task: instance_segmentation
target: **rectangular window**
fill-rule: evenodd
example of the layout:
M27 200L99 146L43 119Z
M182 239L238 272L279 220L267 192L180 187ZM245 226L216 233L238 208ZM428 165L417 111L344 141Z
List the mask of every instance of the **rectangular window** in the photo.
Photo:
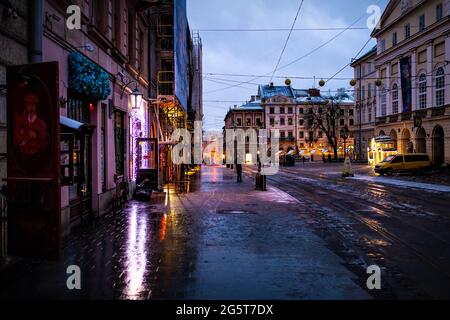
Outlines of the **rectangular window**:
M354 119L352 118L350 119L349 120L349 125L352 126L354 125Z
M424 29L425 31L425 15L421 15L419 18L419 32L423 31Z
M237 124L237 126L240 127L242 126L242 118L237 118L237 122L236 120Z
M378 46L378 54L383 53L385 50L385 39L383 39L379 41Z
M419 64L425 63L427 60L426 50L424 50L418 53L418 58Z
M366 74L366 68L363 64L362 71L362 76L364 77Z
M270 118L269 122L270 120L270 126L273 126L271 127L275 126L275 119L274 118Z
M372 108L369 107L368 110L368 122L372 122Z
M286 135L284 131L281 131L280 134L280 138L282 139L286 138Z
M323 132L321 131L320 130L318 134L319 138L323 138Z
M406 39L410 38L411 32L410 28L410 24L406 24L404 28L405 34L405 39Z
M436 7L436 21L440 21L443 17L443 8L442 3L439 3Z
M345 120L344 119L340 119L340 126L343 126L341 127L345 126Z
M288 131L288 138L292 139L293 137L293 132L292 131Z
M370 82L368 85L368 98L371 98L372 96L372 85Z
M301 131L299 133L299 138L303 139L304 137L304 133L305 132Z
M262 127L262 123L261 118L256 118L256 124L258 127Z
M292 114L293 113L293 109L294 108L290 107L288 109L288 114Z
M299 108L299 113L302 114L304 113L304 109L303 108Z
M345 110L344 109L340 109L339 114L341 115L339 116L344 116L345 114Z
M445 42L441 42L441 43L436 44L434 48L434 56L437 57L438 57L445 54Z
M304 126L304 119L300 119L299 121L299 125L302 126Z
M362 100L365 100L365 86L362 86Z
M392 35L392 46L396 46L397 44L397 32L394 32Z
M286 108L282 107L280 109L280 114L285 114L285 109Z
M252 126L252 119L251 118L247 118L246 121L246 126L248 127Z
M280 125L284 126L285 124L285 118L280 118Z
M355 110L351 109L349 111L349 116L353 116L354 115L354 111Z
M293 118L288 118L288 125L291 126L293 125Z
M270 108L270 114L274 114L275 112L274 108Z

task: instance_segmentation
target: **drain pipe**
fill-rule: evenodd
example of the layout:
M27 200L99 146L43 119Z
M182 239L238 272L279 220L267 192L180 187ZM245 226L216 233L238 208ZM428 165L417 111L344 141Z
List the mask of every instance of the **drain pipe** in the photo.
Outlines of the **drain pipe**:
M42 50L43 46L43 0L34 0L27 2L30 4L29 11L30 18L29 29L29 40L28 55L30 63L38 63L42 62L43 58L43 54Z

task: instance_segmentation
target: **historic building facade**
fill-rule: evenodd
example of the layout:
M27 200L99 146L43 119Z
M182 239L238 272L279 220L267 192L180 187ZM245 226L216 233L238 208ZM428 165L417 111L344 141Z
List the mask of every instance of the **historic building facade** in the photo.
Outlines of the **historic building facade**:
M266 128L280 130L280 148L286 152L293 150L297 151L301 154L310 157L321 157L330 153L334 153L333 148L330 147L328 139L325 133L318 126L314 126L311 118L313 114L318 115L320 111L325 111L333 95L321 94L320 89L294 89L290 85L282 86L268 85L259 85L258 96L264 107ZM344 148L346 147L349 154L353 155L354 109L354 100L349 96L343 99L339 99L339 113L337 117L336 129L338 148L338 156L344 157ZM340 130L346 126L350 131L349 135L344 144L344 140L340 136Z
M334 154L334 150L330 146L327 136L318 126L313 125L311 115L318 115L325 111L333 97L322 93L317 89L294 89L289 85L281 86L269 85L259 85L257 95L252 97L250 101L239 107L231 108L225 118L225 129L248 128L256 129L263 128L270 130L280 130L280 151L286 153L293 151L298 154L319 159L324 155ZM354 102L352 98L341 91L346 97L338 100L337 105L339 109L336 118L337 152L339 157L344 157L344 148L347 147L347 152L353 157L354 141L353 137L354 125ZM349 128L349 137L344 140L340 135L340 130L345 127Z
M375 47L358 59L352 62L351 66L354 68L354 79L357 81L354 87L356 99L355 104L355 123L354 130L355 152L356 158L359 160L368 160L368 150L371 146L371 142L375 135L376 104L377 88L375 61L376 53L376 47Z
M449 66L450 56L450 1L430 0L425 1L415 0L405 1L396 0L390 1L382 16L379 29L374 30L372 34L377 40L377 54L375 58L376 76L382 82L377 96L376 135L390 135L397 143L398 152L425 152L430 155L436 167L440 167L445 162L450 163L450 91L448 87L450 80Z
M19 65L26 64L33 59L32 49L33 45L30 40L29 27L37 21L28 15L32 12L40 9L35 3L23 0L8 2L4 1L0 2L0 46L3 50L0 50L0 188L6 184L7 173L6 169L7 157L7 117L6 80L6 67L13 65ZM0 258L6 255L6 198L0 194Z
M117 194L118 181L126 182L132 189L138 167L137 139L148 137L148 109L147 102L149 81L148 62L148 26L146 8L141 1L74 1L81 8L82 20L81 30L69 30L66 26L66 6L64 2L47 0L44 4L43 15L43 54L42 61L59 61L59 80L61 127L62 132L74 133L76 160L73 181L62 187L61 196L63 235L69 234L71 226L90 216L99 216L111 210L114 198ZM92 85L87 84L80 73L92 78ZM96 86L100 87L95 92L89 89Z

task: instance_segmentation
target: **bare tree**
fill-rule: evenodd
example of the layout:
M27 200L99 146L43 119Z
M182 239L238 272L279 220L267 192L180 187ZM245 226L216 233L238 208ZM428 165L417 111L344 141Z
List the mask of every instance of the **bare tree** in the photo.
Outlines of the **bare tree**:
M343 108L341 107L343 100L351 98L348 94L340 90L336 95L324 97L324 101L321 103L317 103L317 108L311 108L307 116L307 125L308 129L313 130L319 129L326 135L328 142L334 153L334 159L338 161L338 145L340 136L339 125L339 120L345 117Z

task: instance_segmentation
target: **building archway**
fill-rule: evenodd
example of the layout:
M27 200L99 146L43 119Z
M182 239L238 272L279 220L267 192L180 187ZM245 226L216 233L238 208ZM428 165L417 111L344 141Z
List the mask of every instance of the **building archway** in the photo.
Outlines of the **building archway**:
M389 136L391 137L394 143L394 148L397 149L398 145L398 138L397 133L393 128L390 132Z
M424 128L419 128L416 133L415 136L415 143L416 141L415 151L418 153L425 153L427 152L426 147L426 132Z
M433 162L436 168L441 167L445 160L445 151L444 136L444 132L443 128L439 125L438 125L434 127L432 137Z
M407 152L412 150L408 150L408 145L410 144L411 140L411 135L409 130L405 128L403 131L402 130L400 142L401 141L400 147L399 149L400 153L405 154L410 152Z

